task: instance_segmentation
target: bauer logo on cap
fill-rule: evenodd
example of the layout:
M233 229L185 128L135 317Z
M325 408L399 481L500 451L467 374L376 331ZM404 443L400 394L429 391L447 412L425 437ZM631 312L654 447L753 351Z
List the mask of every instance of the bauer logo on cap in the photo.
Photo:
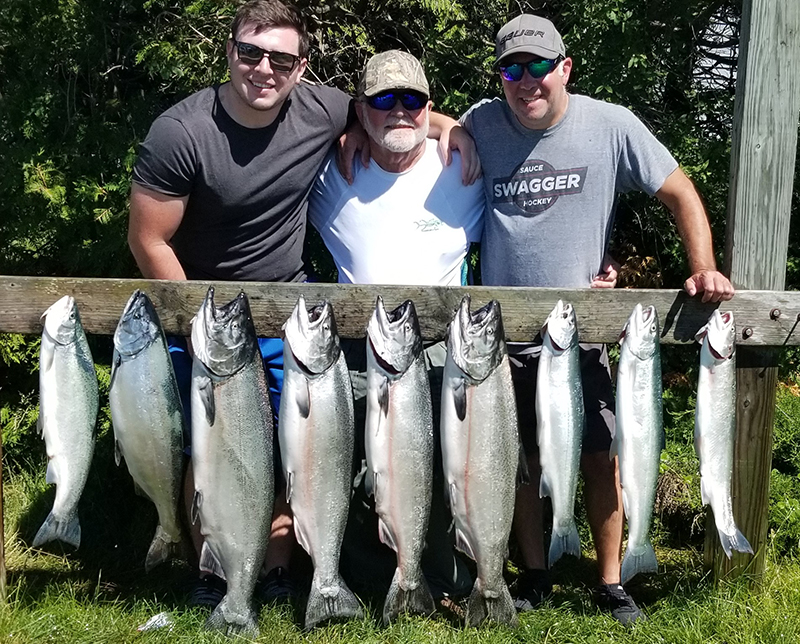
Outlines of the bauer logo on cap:
M522 14L505 25L498 31L496 42L496 57L498 62L509 55L517 53L527 53L548 59L553 59L566 55L565 48L561 36L551 21L541 17L529 14Z

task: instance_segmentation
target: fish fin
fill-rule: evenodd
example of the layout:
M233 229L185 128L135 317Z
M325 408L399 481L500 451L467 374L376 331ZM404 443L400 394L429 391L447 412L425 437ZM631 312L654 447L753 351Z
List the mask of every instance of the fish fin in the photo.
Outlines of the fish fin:
M176 554L181 540L173 541L160 524L158 525L152 542L147 553L145 561L145 571L148 572L157 565L170 559Z
M309 631L319 624L334 619L363 618L363 612L359 601L345 583L339 575L336 583L321 588L316 575L312 582L308 600L305 618L305 630Z
M148 499L150 499L149 495L148 495L142 487L135 481L133 481L134 489L135 494L141 497Z
M540 476L539 495L540 498L548 497L552 498L552 492L550 484L548 479L543 471Z
M121 463L122 459L122 454L121 447L119 441L115 439L114 444L114 459L117 466L119 467Z
M210 630L219 631L230 637L240 637L252 640L257 639L260 633L257 621L257 616L251 606L249 601L245 606L237 607L233 605L233 600L226 594L211 614L206 621L206 628Z
M199 569L203 572L214 574L221 579L226 580L225 573L220 563L218 558L209 545L207 541L204 541L201 550L200 556Z
M630 517L630 507L628 499L628 494L626 488L622 486L622 498L624 513L626 517Z
M45 351L43 360L40 359L40 371L46 372L50 370L54 362L55 354L55 350L51 351Z
M32 547L39 547L44 544L56 540L71 545L76 549L79 549L81 538L81 530L77 514L71 515L59 521L51 511L37 532L32 543Z
M476 561L476 557L472 546L464 533L460 528L456 528L455 541L456 548L460 550L472 559Z
M490 591L483 588L483 581L479 577L475 582L467 603L465 618L467 625L474 627L487 620L515 628L519 625L517 612L505 581L500 581L501 587Z
M303 528L302 524L295 515L293 518L293 522L297 541L310 556L311 554L311 549L310 542Z
M435 613L436 607L428 585L423 575L419 574L417 579L411 580L402 580L399 569L397 567L384 603L382 617L384 626L388 626L392 620L402 613L411 613L429 616Z
M615 436L613 437L610 445L608 459L612 460L619 455L619 446L618 433L615 433Z
M735 532L732 534L726 534L718 529L718 533L721 545L728 559L731 559L733 550L742 553L754 554L752 548L749 542L743 534L738 528L735 528Z
M199 518L199 514L202 503L202 492L199 490L195 490L193 497L190 515L192 525L196 525Z
M384 416L388 415L389 397L389 383L388 378L382 376L378 389L378 402L380 409ZM377 430L377 423L376 428Z
M466 382L462 377L453 389L453 399L456 413L459 420L462 421L466 418Z
M554 529L551 536L551 541L549 550L548 561L550 569L564 554L570 554L580 559L581 554L580 539L574 519L565 533L560 534Z
M712 495L708 489L705 479L701 476L701 500L703 505L708 505L712 504Z
M632 549L629 544L627 548L622 562L621 571L621 584L625 584L637 574L639 573L658 572L658 566L656 556L652 545L648 539L644 544Z
M44 415L41 408L41 401L40 406L39 413L37 417L36 427L37 429L37 433L42 437L43 431L44 419Z
M290 504L291 500L293 491L294 473L288 470L285 472L286 488L286 502Z
M516 483L517 487L524 484L528 486L531 482L531 478L528 463L523 444L520 441L519 446L518 463Z
M308 387L308 383L305 379L295 390L295 401L298 407L299 412L302 418L308 418L310 411L310 396Z
M205 413L206 419L210 427L214 425L215 417L215 405L213 384L210 378L206 376L203 376L198 387L200 397Z
M455 497L456 487L454 483L449 484L445 482L444 498L446 507L450 510L452 516L452 510L455 506ZM451 530L453 524L451 521Z
M46 470L46 484L58 484L58 474L57 467L55 463L54 459L49 459Z
M377 489L378 483L377 479L378 477L378 473L372 471L368 465L364 478L364 485L366 494L370 497L374 497Z
M398 549L394 536L382 518L379 518L379 533L380 541L391 548L397 553Z
M122 361L121 357L115 349L113 355L111 369L111 373L109 385L109 389L110 391L116 381L117 371ZM119 465L119 463L116 464Z

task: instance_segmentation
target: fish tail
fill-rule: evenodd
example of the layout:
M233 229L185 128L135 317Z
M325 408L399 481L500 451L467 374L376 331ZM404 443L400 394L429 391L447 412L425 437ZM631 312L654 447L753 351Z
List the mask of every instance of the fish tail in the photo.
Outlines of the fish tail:
M551 567L565 554L570 554L580 559L581 553L580 539L575 522L571 521L568 529L564 532L557 531L554 526L549 551L549 566Z
M632 549L629 545L626 550L621 567L621 583L625 584L637 574L647 572L657 572L658 568L656 556L652 545L649 540L643 544Z
M718 528L718 532L721 545L726 555L730 559L732 556L732 550L742 553L754 554L750 543L738 528L734 528L733 534L727 534Z
M305 620L305 630L311 630L319 623L333 619L362 618L363 614L359 601L339 575L336 584L331 584L321 588L316 578L312 583L307 606Z
M37 547L54 540L59 540L76 548L79 548L81 537L81 530L77 514L73 514L59 520L52 511L47 517L35 536L32 545Z
M170 559L177 553L180 543L180 539L174 541L167 533L160 524L157 527L155 535L148 551L145 561L145 571L148 572L157 565Z
M254 639L258 637L259 631L255 612L249 605L239 608L234 606L229 594L226 594L210 615L206 621L206 629L220 631L229 636L237 635Z
M400 568L397 568L385 600L383 611L383 622L386 626L401 613L413 613L425 615L432 615L436 610L434 601L427 583L421 573L416 580L401 581Z
M467 605L465 617L467 625L471 627L477 626L487 619L511 627L517 627L519 622L516 610L508 588L505 582L501 578L500 587L493 591L484 590L482 580L478 578L473 586Z

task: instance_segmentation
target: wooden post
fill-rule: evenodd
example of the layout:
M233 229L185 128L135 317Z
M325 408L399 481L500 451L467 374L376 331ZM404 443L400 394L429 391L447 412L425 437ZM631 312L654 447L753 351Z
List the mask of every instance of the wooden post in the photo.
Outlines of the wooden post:
M731 174L726 241L726 270L737 288L782 290L784 286L800 104L800 3L796 0L744 0L732 140ZM777 373L778 351L755 351L744 345L737 352L737 429L733 484L733 511L737 523L755 550L755 556L735 554L731 561L726 558L720 547L716 531L710 522L706 540L706 563L712 565L717 579L747 573L758 579L764 571L767 529L769 485Z

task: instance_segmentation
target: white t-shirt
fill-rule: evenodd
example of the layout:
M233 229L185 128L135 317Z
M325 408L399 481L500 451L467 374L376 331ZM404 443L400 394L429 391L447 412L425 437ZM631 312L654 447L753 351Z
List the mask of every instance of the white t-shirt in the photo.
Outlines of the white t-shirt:
M481 182L466 187L461 182L461 155L455 151L450 166L444 166L438 154L436 141L427 139L424 153L412 168L402 173L386 172L373 159L367 169L356 161L354 184L348 185L337 169L333 155L329 155L311 192L308 212L309 220L320 233L337 266L339 283L434 285L462 285L468 244L481 239L485 202Z

